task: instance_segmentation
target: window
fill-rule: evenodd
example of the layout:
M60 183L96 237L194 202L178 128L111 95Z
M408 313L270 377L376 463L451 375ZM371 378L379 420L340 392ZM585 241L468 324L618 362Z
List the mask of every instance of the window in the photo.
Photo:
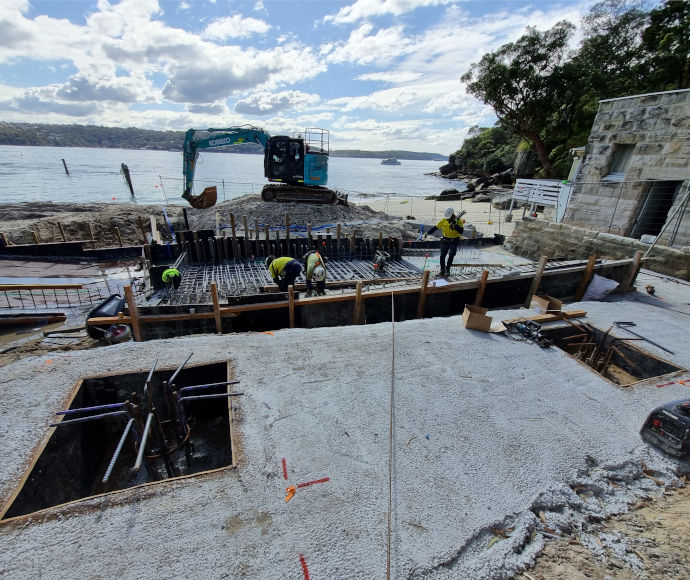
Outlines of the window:
M634 144L617 144L614 149L613 155L609 169L609 173L601 180L605 181L623 181L629 165L635 146Z

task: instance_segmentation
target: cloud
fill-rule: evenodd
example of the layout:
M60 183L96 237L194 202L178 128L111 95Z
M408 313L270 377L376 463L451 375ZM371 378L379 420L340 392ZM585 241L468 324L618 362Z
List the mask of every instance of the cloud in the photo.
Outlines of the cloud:
M273 115L279 112L294 109L301 109L318 104L320 97L315 94L309 94L299 91L286 91L278 93L260 92L238 101L235 105L234 109L236 113L261 116Z
M214 117L225 116L227 115L228 109L226 105L222 103L213 103L215 104L190 105L186 108L189 113L198 114L213 115Z
M256 34L264 34L272 27L263 21L253 18L244 18L240 15L235 15L217 20L208 25L203 34L207 38L214 40L226 40L232 38L246 38Z
M410 82L417 80L423 76L423 74L419 72L407 71L392 71L388 72L367 73L359 75L354 79L364 81L378 81L393 84L398 84Z
M329 63L351 63L359 65L375 64L379 66L384 65L414 50L414 39L405 37L403 27L399 26L378 30L375 34L371 34L374 29L373 25L367 23L352 31L347 41L340 43L332 43L321 48Z
M76 75L54 92L57 99L76 102L95 101L114 101L124 103L132 103L142 101L151 101L152 96L148 89L148 84L139 79L125 78L112 78L93 81L81 75Z
M100 104L92 102L69 103L65 103L49 98L47 99L42 96L42 91L33 89L35 90L26 91L22 96L18 96L8 101L0 102L0 110L8 110L17 113L26 113L32 115L38 114L43 115L53 113L73 117L83 117L100 113L103 109Z
M454 0L357 0L352 4L341 8L336 15L329 15L324 18L325 23L330 21L336 24L347 24L356 22L365 19L390 14L396 16L409 12L421 7L437 6L451 3Z

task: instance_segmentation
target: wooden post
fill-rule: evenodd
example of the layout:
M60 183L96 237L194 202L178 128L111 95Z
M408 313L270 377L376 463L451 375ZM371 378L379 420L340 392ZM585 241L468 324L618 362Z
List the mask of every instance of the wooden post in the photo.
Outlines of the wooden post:
M40 244L40 236L39 238L38 232L34 231L30 232L32 233L34 239L34 243L36 244Z
M210 287L212 296L213 304L213 309L216 325L216 332L222 335L222 322L219 304L218 296L217 287L216 283L212 283Z
M266 249L267 253L269 252L268 247L268 243L270 240L270 229L268 224L266 224L265 227L265 238L267 243L266 245Z
M10 242L5 233L0 233L0 238L1 236L3 244L6 248L7 247L11 245Z
M148 262L152 262L152 258L150 245L148 244L144 244L143 249L144 254L145 258Z
M547 256L541 256L533 279L529 290L527 296L523 305L525 308L529 308L533 297L538 290L543 273L548 259Z
M286 230L286 240L290 241L290 218L289 213L286 212L285 216Z
M119 228L116 225L114 229L120 247L123 247L123 242Z
M429 270L424 270L422 278L420 294L418 299L417 318L421 318L424 316L425 304L427 294L427 290L429 275L430 274Z
M583 274L582 278L575 294L574 301L577 302L581 300L592 277L595 264L597 259L597 255L592 255L588 260L587 265Z
M147 234L144 224L142 216L138 216L138 224L143 237L143 242L144 244L148 244L148 239L147 241L146 232Z
M255 219L255 239L257 242L260 238L259 222L258 219Z
M623 282L618 290L621 293L625 293L629 291L631 286L635 280L641 266L642 256L643 255L642 251L637 251L631 262L630 267Z
M383 236L382 232L379 232L378 243L378 249L381 250L383 249Z
M336 240L337 238L336 255L339 256L340 254L340 250L341 230L341 225L339 222L337 225L337 235Z
M63 242L67 242L67 238L65 233L64 228L61 222L58 222L58 226L62 236Z
M234 242L236 238L236 226L234 213L230 212L230 219L231 229L233 241Z
M289 315L289 322L290 328L295 328L295 323L294 300L294 285L290 285L288 288Z
M69 171L67 167L66 162L64 158L62 158L63 168L64 166L65 172L68 176L69 175Z
M362 291L363 285L361 281L357 281L356 294L354 308L353 324L357 325L361 324L361 315L363 299L362 298Z
M124 286L125 297L127 302L130 313L130 317L132 325L132 329L135 341L141 342L142 338L138 310L134 297L131 285Z
M250 254L249 242L250 238L248 228L248 219L246 215L243 215L244 241L245 258L249 258Z
M354 258L355 249L356 245L355 240L355 234L354 229L353 231L350 238L349 237L349 242L350 252Z
M236 231L236 226L234 213L230 212L231 236L232 234L232 249L233 259L237 259L239 254L237 246Z
M487 280L489 275L489 271L485 269L482 273L477 290L477 292L474 304L476 306L481 306L486 286Z
M310 248L310 250L313 244L312 237L312 226L309 222L307 225L307 237Z

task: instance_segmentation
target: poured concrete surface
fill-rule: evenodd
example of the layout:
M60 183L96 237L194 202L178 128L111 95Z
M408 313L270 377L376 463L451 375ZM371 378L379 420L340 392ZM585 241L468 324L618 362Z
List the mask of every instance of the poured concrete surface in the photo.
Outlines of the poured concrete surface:
M665 402L690 396L690 388L677 383L656 389L671 378L625 389L613 386L561 351L462 328L460 316L365 326L285 330L267 334L211 335L117 345L19 361L2 369L0 472L0 497L7 499L19 481L29 459L78 377L147 369L157 357L159 367L175 367L193 351L192 363L231 358L244 395L236 403L235 427L241 452L237 469L98 498L0 526L0 566L5 578L101 576L131 578L207 577L302 578L301 554L312 578L385 578L388 543L389 442L391 388L394 400L391 545L391 577L478 578L509 576L528 565L546 541L536 529L569 530L586 519L624 510L636 497L658 493L660 488L642 473L642 460L666 484L677 484L676 473L690 470L689 462L679 463L646 446L637 433L650 410ZM690 343L687 339L690 285L642 273L636 285L654 284L657 298L638 293L605 301L566 305L588 311L587 321L605 329L615 320L636 321L636 331L676 352L672 356L647 343L642 348L688 369L690 362ZM327 481L300 488L290 502L285 503L285 487L328 477ZM491 312L501 320L531 313L521 309ZM490 529L508 530L503 539ZM288 479L283 478L282 458L286 463ZM542 511L546 525L534 514Z

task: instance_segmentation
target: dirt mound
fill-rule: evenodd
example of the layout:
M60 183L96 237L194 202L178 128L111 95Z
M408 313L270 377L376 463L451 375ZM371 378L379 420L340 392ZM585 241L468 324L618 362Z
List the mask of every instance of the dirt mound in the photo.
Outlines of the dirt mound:
M34 244L34 231L42 242L63 242L63 230L67 241L90 240L92 231L98 247L113 247L119 245L118 230L124 245L137 245L145 242L145 232L150 232L150 217L155 219L157 228L164 240L169 240L170 236L161 205L114 204L106 203L88 204L40 202L2 204L3 215L0 221L0 230L12 244ZM266 225L276 227L284 226L289 213L291 226L301 226L305 228L310 224L315 235L330 227L333 232L339 223L343 237L354 233L359 237L376 238L381 232L385 238L389 236L410 240L416 239L419 233L416 224L372 210L367 206L279 202L264 202L259 195L248 195L199 210L182 206L164 206L174 230L185 230L184 213L185 208L191 230L216 229L216 214L222 228L230 226L230 213L234 213L236 225L240 228L245 215L251 228L257 220L262 228Z

